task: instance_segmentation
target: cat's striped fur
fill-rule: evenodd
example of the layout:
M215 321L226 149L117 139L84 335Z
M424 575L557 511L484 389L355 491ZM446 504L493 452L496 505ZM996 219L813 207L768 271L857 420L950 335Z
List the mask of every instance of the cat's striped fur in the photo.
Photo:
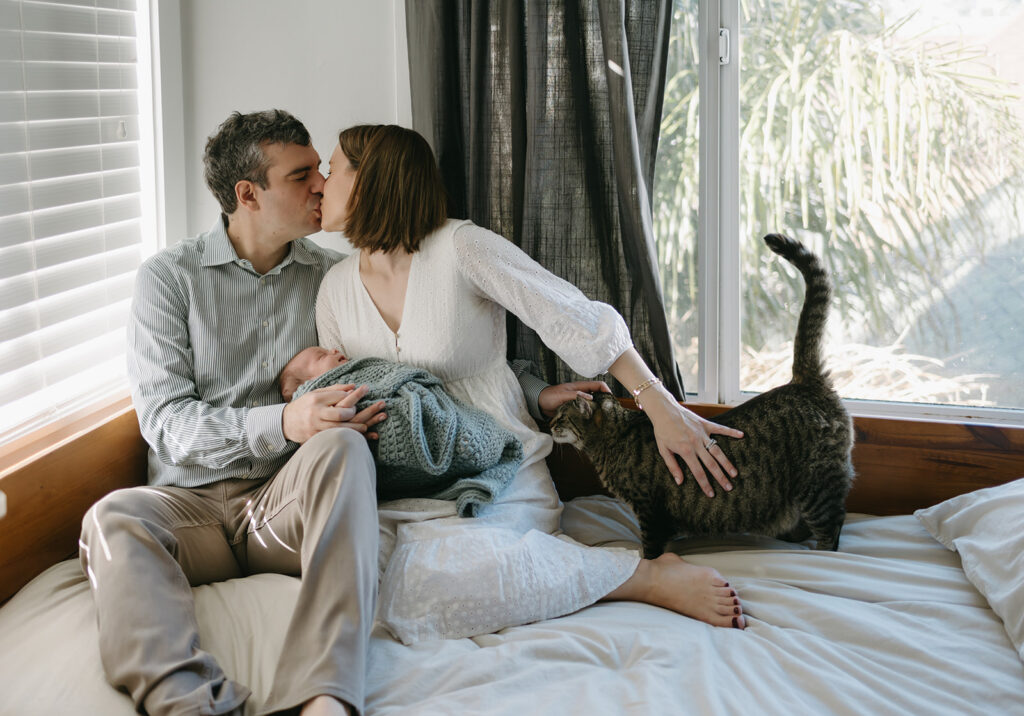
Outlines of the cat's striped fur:
M798 242L774 233L764 239L771 249L794 264L805 277L806 291L795 340L793 378L789 383L762 394L716 417L716 422L744 431L744 439L716 436L716 440L738 471L733 490L727 493L711 479L717 496L706 497L683 461L679 461L686 477L681 485L675 484L656 446L652 425L644 413L625 409L610 394L597 394L593 402L578 399L562 406L550 425L555 441L573 444L590 458L603 484L612 494L630 504L640 520L645 557L661 555L666 541L678 535L699 536L748 533L779 537L813 535L818 549L837 549L840 530L845 517L845 502L854 474L850 457L853 441L852 421L832 385L823 361L822 343L831 295L829 275L817 257Z

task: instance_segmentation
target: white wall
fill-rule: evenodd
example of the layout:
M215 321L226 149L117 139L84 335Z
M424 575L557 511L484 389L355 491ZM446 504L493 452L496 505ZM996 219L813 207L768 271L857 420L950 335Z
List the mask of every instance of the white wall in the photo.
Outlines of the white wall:
M404 0L181 0L181 47L185 172L185 196L188 236L207 230L218 215L217 205L203 182L201 158L206 139L232 111L252 111L270 108L287 109L304 122L324 163L324 169L342 128L360 122L396 123L411 127L404 7ZM316 241L341 248L341 239L318 233ZM170 243L185 237L167 237Z

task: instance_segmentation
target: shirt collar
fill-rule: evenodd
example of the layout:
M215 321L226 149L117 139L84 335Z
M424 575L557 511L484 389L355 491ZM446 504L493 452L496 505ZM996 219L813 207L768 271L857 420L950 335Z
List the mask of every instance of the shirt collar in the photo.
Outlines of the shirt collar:
M252 271L251 264L246 260L240 259L226 231L226 218L222 214L207 233L205 238L202 261L204 267L218 266L233 262ZM307 244L308 240L304 238L299 238L290 243L288 252L282 261L268 273L276 273L280 270L294 261L308 265L315 264L316 260Z
M227 234L224 222L225 218L222 214L207 233L203 245L202 266L215 266L237 261L239 258Z

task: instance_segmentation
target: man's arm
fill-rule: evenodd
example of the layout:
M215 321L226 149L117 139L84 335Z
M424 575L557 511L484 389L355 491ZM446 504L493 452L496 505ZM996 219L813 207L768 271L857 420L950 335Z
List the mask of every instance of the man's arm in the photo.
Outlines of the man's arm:
M213 405L201 399L195 376L194 349L189 330L189 298L183 288L177 285L170 269L151 259L139 268L128 324L128 373L133 400L143 435L163 463L177 465L199 465L210 468L222 468L240 459L267 458L279 454L289 447L282 430L283 404L252 407L226 407ZM200 350L214 347L200 346Z

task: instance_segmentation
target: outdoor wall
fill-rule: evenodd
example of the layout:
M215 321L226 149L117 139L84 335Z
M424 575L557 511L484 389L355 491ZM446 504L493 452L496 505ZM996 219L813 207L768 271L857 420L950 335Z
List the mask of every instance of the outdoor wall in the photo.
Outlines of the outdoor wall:
M363 121L411 125L404 9L404 0L216 0L181 0L181 49L185 170L184 186L188 236L207 230L218 214L217 205L203 183L201 157L206 139L233 110L248 111L275 107L289 110L305 123L322 158L324 172L340 128ZM339 239L318 233L316 241L343 249ZM168 237L169 244L183 237Z

